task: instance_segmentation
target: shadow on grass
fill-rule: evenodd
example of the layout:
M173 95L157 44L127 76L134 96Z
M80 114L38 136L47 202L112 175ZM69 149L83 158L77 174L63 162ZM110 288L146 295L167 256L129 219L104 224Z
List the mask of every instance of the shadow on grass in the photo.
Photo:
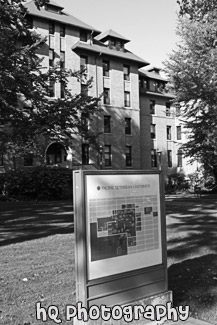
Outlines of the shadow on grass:
M213 324L217 324L217 316L216 312L217 298L217 255L213 254L206 255L196 258L188 259L179 263L171 265L168 270L169 286L169 290L173 290L173 302L174 306L190 305L191 316L207 321L211 321Z
M216 312L217 304L217 199L214 195L212 198L190 198L180 199L176 198L167 200L166 205L167 238L168 274L169 289L173 291L173 301L175 306L190 305L191 316L202 320L211 322L213 324L217 324L217 316Z
M4 204L0 206L0 246L16 243L57 234L73 233L74 228L72 203L70 202L48 202L36 204L31 202L20 204Z
M166 203L167 227L167 238L168 258L174 262L175 260L179 261L187 258L199 256L209 253L217 253L217 199L205 199L195 198L197 199L173 200Z

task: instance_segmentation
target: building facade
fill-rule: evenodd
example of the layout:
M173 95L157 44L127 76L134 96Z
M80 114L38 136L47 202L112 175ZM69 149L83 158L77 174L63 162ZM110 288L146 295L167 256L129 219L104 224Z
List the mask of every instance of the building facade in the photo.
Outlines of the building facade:
M82 137L74 137L72 148L65 148L61 143L49 142L45 144L44 156L41 163L35 158L28 159L21 157L16 160L16 166L30 166L45 163L49 165L60 165L74 169L86 166L90 168L117 169L157 169L161 165L165 175L174 171L180 171L183 167L183 158L179 148L182 141L182 127L171 103L173 96L165 91L166 80L160 76L158 69L148 70L140 70L150 64L126 49L126 44L130 41L113 30L102 33L76 18L64 12L64 8L52 1L39 11L35 5L33 0L26 4L28 11L28 26L47 38L46 44L36 53L43 59L42 64L46 69L58 62L65 68L77 71L84 68L88 79L93 77L93 83L87 94L91 96L98 97L103 94L99 104L99 109L89 126L97 135L98 150ZM85 90L85 81L78 82L76 78L70 78L68 86L74 95ZM64 98L64 91L60 83L50 84L50 97ZM2 158L0 163L2 170L8 167ZM7 165L13 168L14 162Z
M181 148L182 144L187 141L187 136L183 121L180 117L180 107L175 107L173 104L174 95L166 90L167 79L161 75L159 68L151 67L145 70L140 69L139 74L140 106L140 127L141 131L140 135L141 143L141 169L162 169L165 175L183 172L186 175L194 172L197 168L197 163L190 164L188 159L183 154Z

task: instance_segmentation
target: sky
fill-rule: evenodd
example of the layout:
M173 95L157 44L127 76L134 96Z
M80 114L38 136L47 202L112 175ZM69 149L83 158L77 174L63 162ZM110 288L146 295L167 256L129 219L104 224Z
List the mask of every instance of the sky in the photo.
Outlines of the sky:
M147 61L154 66L163 67L162 62L168 58L168 54L175 48L177 37L175 32L177 24L177 13L179 8L175 0L56 0L54 1L66 9L65 11L88 24L98 30L103 32L110 29L114 30L131 41L126 44L126 48Z

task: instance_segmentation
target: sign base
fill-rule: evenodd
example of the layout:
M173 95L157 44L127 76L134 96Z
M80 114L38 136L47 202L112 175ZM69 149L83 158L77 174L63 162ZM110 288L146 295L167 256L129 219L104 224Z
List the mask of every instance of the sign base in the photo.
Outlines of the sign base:
M73 325L124 325L128 324L133 325L159 325L163 324L167 321L167 317L163 317L159 320L152 320L145 318L141 315L140 314L141 317L137 320L128 321L128 322L123 318L119 320L115 320L111 319L106 321L101 318L97 320L90 320L86 322L76 319L74 319ZM132 304L127 304L127 306L143 306L144 308L147 306L166 306L167 303L172 302L172 291L166 291L166 292L159 294L130 303Z

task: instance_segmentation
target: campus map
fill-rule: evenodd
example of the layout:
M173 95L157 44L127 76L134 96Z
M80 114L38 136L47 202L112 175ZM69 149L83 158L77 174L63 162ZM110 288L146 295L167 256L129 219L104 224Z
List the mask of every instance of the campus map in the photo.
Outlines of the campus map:
M91 261L95 261L124 255L128 255L146 251L154 250L159 248L159 230L160 224L158 206L158 200L157 195L144 195L140 196L137 196L95 199L90 199L89 204L91 252Z

